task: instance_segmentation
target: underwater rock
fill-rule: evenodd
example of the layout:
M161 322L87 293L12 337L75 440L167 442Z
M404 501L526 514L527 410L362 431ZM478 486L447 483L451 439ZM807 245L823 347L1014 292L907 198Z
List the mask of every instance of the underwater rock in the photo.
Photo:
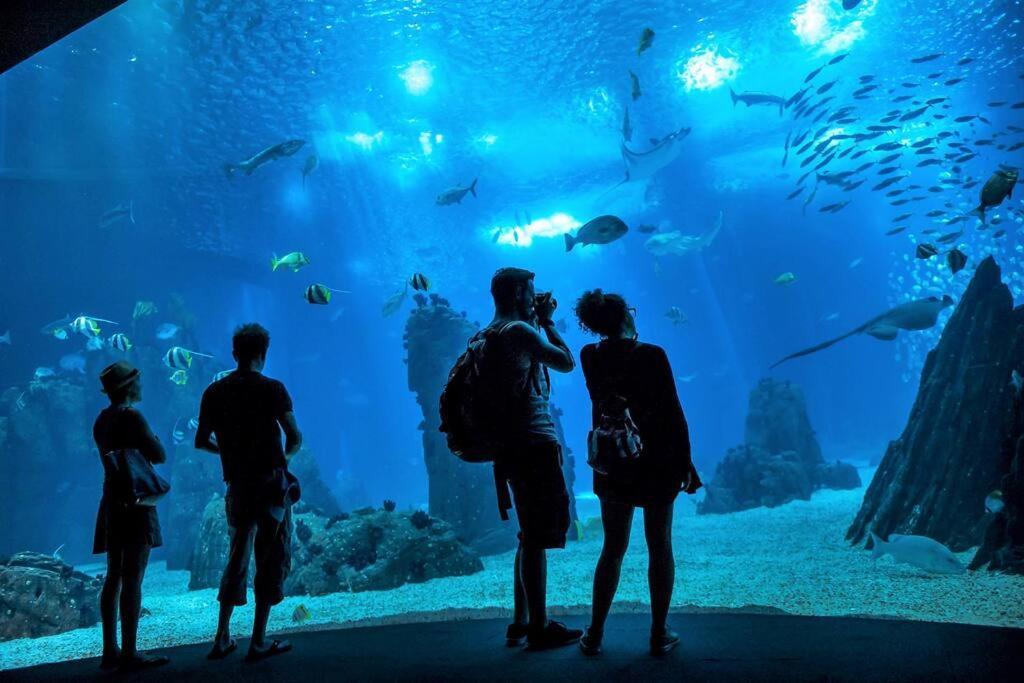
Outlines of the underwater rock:
M1012 295L1001 279L1000 268L990 256L980 263L963 296L950 317L935 348L928 353L922 372L917 396L902 436L890 443L846 538L856 544L866 540L869 530L883 538L893 533L928 536L958 553L981 543L990 520L985 509L985 498L1005 481L1012 490L1016 481L1010 463L1019 462L1018 443L1022 434L1020 391L1012 383L1013 371L1024 372L1024 306L1014 308ZM1015 521L1014 536L1000 537L1000 529L991 529L977 566L995 558L998 549L1003 562L1010 547L1021 553L1020 498L1005 521Z
M840 489L858 488L861 484L859 475L852 465L838 461L828 465L824 460L814 432L810 424L802 391L795 385L766 378L751 392L746 427L746 443L730 450L718 465L713 480L706 485L706 495L697 508L698 514L720 514L759 507L775 507L797 499L809 500L813 492L819 488Z
M99 620L99 603L98 596L102 586L101 580L74 570L72 566L52 556L31 552L19 552L5 562L0 562L0 641L17 638L46 636L93 625Z
M288 468L299 480L301 487L301 502L310 509L328 517L340 514L341 508L336 498L322 478L319 465L314 455L310 450L304 448L291 458L288 464Z
M286 595L310 594L319 595L337 592L356 592L392 589L408 583L420 583L434 578L469 575L483 570L483 565L478 555L458 540L452 526L434 517L425 526L422 519L415 519L417 513L374 510L354 513L347 519L327 526L327 519L318 515L297 515L296 524L301 523L310 532L306 541L300 541L293 535L293 569L285 585Z
M217 457L208 453L195 450L191 439L168 450L168 460L172 464L170 480L171 492L164 499L162 508L159 512L164 541L163 551L168 569L190 569L193 552L199 534L204 511L210 499L211 491L223 491L220 461Z
M228 555L229 545L228 528L224 498L215 493L205 506L195 543L189 568L190 576L188 590L197 590L219 586ZM255 562L249 562L248 577L250 585L254 574Z
M969 569L978 569L986 566L990 571L1002 571L1015 574L1024 574L1024 436L1019 436L1013 447L1014 452L1009 472L1003 476L1001 486L1003 509L991 515L982 545L969 565ZM1024 405L1018 396L1016 432L1021 433L1024 429Z

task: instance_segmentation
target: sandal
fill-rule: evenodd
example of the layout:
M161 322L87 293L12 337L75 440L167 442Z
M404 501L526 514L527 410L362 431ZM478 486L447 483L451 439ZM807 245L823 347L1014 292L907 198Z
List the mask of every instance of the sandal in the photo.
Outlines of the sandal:
M223 648L221 648L219 643L215 643L212 649L207 655L207 660L220 660L225 658L236 650L237 650L237 644L236 640L232 638L227 646Z
M280 654L288 652L293 648L288 640L278 640L274 639L269 646L261 649L255 648L251 645L245 658L245 662L253 662L262 660Z

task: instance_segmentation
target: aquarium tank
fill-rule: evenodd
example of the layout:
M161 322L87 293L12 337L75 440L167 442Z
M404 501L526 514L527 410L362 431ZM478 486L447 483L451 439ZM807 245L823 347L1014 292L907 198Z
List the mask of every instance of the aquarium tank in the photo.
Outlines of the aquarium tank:
M260 322L272 335L264 373L286 385L305 442L289 466L304 490L293 511L292 567L269 630L509 614L517 521L501 521L490 466L456 459L439 429L438 396L467 341L494 318L490 278L501 267L525 268L559 302L553 320L575 356L595 338L582 330L572 309L581 294L596 288L622 295L635 310L639 340L663 347L670 362L704 488L675 500L673 610L744 610L1024 627L1024 411L1021 396L1024 367L1024 193L1017 170L1024 161L1024 6L1010 0L826 0L585 2L129 0L0 74L0 456L5 484L0 513L0 668L99 655L98 577L107 570L91 544L104 475L91 426L104 405L99 371L121 359L142 371L141 410L168 453L157 470L172 486L157 508L164 535L144 578L140 646L154 648L209 640L217 623L217 588L228 548L220 462L194 446L200 397L221 372L233 370L232 333L241 323ZM549 604L563 613L587 615L603 531L586 451L593 410L580 367L551 375L551 405L572 498L568 545L549 554ZM613 612L650 610L642 516L638 513ZM243 631L253 603L236 616Z

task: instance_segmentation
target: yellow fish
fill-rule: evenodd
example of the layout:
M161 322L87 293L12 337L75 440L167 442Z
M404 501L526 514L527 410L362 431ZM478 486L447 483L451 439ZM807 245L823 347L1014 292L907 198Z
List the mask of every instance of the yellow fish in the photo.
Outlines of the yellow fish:
M303 623L311 618L311 613L304 604L300 604L294 609L292 616L292 621L299 624Z
M178 385L185 385L188 380L188 376L185 370L181 370L179 369L172 373L168 379Z

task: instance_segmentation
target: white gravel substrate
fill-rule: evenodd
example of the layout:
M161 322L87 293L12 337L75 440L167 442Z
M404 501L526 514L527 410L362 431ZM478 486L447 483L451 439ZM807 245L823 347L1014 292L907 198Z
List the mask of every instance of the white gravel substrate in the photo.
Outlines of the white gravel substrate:
M932 576L885 558L874 563L869 552L849 546L843 537L859 506L865 490L817 492L810 501L728 515L696 516L693 503L680 497L673 534L678 565L673 605L682 610L773 608L805 615L858 615L1024 627L1024 578L972 571L960 576ZM300 628L305 629L416 621L504 616L511 605L511 553L484 559L485 570L473 576L437 580L390 591L289 598L271 613L271 631L295 629L290 617L296 605L305 604L313 617ZM153 614L141 620L140 645L148 649L210 640L216 627L216 590L187 591L188 572L165 570L161 562L150 567L144 586L144 604ZM553 614L585 614L588 608L593 570L601 545L600 538L589 538L549 555L549 595ZM100 630L97 626L43 638L0 642L0 670L100 654ZM617 597L616 611L645 611L648 601L642 522L638 514ZM252 616L251 604L235 611L235 634L246 635ZM966 565L973 553L959 555ZM874 472L861 472L864 482Z

